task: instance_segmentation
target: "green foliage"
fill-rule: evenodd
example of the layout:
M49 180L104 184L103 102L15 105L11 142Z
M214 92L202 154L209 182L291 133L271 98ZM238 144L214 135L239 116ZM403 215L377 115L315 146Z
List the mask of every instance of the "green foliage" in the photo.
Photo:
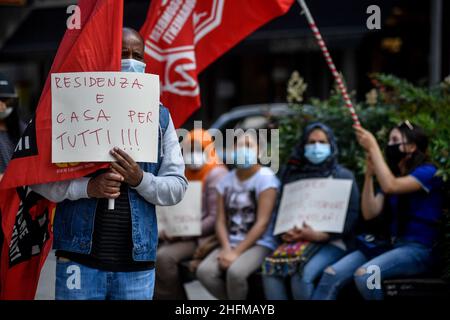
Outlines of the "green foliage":
M404 120L408 120L422 126L430 137L430 154L432 161L439 166L439 173L446 182L450 177L450 159L449 155L450 133L450 126L448 122L450 118L450 78L448 78L438 86L432 89L417 87L406 81L391 75L375 74L372 78L375 88L366 95L366 102L355 102L355 108L363 126L375 134L381 146L385 145L388 134L390 128ZM288 88L288 99L290 107L294 111L294 115L280 120L280 152L282 163L286 160L300 136L302 130L309 121L321 121L332 127L338 140L340 155L340 163L354 170L361 179L364 165L364 153L358 145L355 138L352 126L352 120L339 93L335 90L332 91L329 98L325 100L311 99L308 104L303 104L303 96L306 86L297 73L293 73L293 77L296 81L290 80ZM304 84L300 87L301 93L295 90L299 83Z
M391 119L395 121L403 120L407 119L423 127L430 138L430 155L434 163L438 165L439 169L439 173L446 182L450 177L450 159L449 155L450 135L450 127L449 123L450 115L450 77L443 81L440 85L430 89L416 87L404 80L399 79L391 75L378 74L373 78L380 83L380 89L383 93L385 102L397 106L397 111L392 115Z

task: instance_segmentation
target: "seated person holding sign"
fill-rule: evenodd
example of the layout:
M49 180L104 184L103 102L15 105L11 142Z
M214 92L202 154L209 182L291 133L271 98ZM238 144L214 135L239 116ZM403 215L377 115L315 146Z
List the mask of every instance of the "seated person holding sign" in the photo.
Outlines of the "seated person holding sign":
M185 172L188 181L202 181L201 232L201 237L192 237L172 238L163 231L160 234L160 238L164 241L158 250L157 257L155 299L186 299L186 297L179 274L178 264L182 261L187 259L200 257L201 252L209 245L206 244L216 240L210 238L215 237L214 229L217 213L217 199L216 186L228 172L226 166L220 163L215 151L214 144L211 135L206 131L202 129L194 129L185 137L182 143L183 156L185 160L186 169Z
M271 170L258 164L258 142L255 134L248 132L238 135L233 155L236 168L226 175L217 187L218 197L216 232L220 245L201 262L197 270L197 277L204 286L218 299L242 300L247 298L248 290L247 278L259 268L265 256L276 246L271 235L273 222L272 213L279 185L279 181Z
M321 123L316 122L309 125L304 129L300 142L295 148L281 176L282 189L281 196L286 185L302 179L323 178L351 180L350 196L342 234L317 231L305 223L290 230L281 235L281 244L271 256L267 257L263 265L263 284L266 297L271 300L287 300L291 296L297 300L311 299L315 289L315 282L326 267L343 257L353 244L355 227L359 214L359 191L352 172L338 164L338 150L333 132L329 127ZM288 196L297 197L293 194Z
M168 110L161 105L159 123L158 152L157 163L136 163L127 153L115 147L110 153L117 161L112 163L110 169L96 172L91 176L72 180L32 186L33 190L50 200L58 203L54 223L54 247L57 251L56 280L56 299L81 300L93 299L100 300L109 299L132 300L152 299L155 275L154 268L158 240L155 210L155 205L173 205L181 201L187 186L187 181L184 175L184 164L176 132ZM145 69L144 56L144 43L138 32L127 28L123 28L122 71L143 73ZM115 199L115 210L108 210L108 199Z
M362 209L364 220L370 220L384 215L390 223L390 239L383 239L362 235L358 237L357 250L343 258L324 272L314 298L319 299L335 299L340 289L346 284L354 280L357 288L365 299L383 299L382 280L390 277L411 276L429 271L432 264L432 249L438 238L439 222L442 212L442 179L436 175L437 167L430 163L427 152L428 138L419 126L406 121L390 131L389 141L385 151L386 162L375 138L371 133L360 127L355 128L358 140L367 153L367 162L364 187L362 195ZM381 192L374 193L374 175L381 188ZM373 281L375 273L378 272L378 280Z

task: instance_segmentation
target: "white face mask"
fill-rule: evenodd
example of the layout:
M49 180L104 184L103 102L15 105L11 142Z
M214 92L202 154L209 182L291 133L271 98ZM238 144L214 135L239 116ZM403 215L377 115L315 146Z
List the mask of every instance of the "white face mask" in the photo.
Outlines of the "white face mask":
M184 156L184 160L187 167L192 170L199 170L205 165L206 161L205 157L203 153L204 152L195 151L191 153L186 153Z
M4 111L0 112L0 120L3 120L10 116L13 110L13 108L11 107L7 107Z

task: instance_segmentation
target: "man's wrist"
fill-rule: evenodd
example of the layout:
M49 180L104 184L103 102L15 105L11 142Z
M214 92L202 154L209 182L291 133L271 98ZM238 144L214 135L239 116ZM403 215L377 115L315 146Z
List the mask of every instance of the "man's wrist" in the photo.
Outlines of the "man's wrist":
M141 174L140 178L137 183L136 185L130 185L131 188L135 189L139 192L142 188L144 182L144 185L149 183L149 178L147 173L147 178L144 171L142 170L141 169Z
M94 193L92 192L93 186L94 181L95 179L91 177L88 182L87 185L86 191L87 193L88 198L94 198Z
M133 188L134 188L138 187L141 183L143 179L143 172L141 169L140 173L140 177L137 179L137 183L133 185L130 186Z

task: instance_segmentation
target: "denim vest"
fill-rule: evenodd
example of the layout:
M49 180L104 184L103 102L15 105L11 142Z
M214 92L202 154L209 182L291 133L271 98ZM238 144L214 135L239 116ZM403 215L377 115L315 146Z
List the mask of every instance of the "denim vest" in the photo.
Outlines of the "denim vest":
M54 232L54 240L53 247L57 250L61 250L83 254L89 254L91 250L96 208L98 199L84 198L75 201L65 200L57 205L53 228ZM155 261L156 257L156 250L158 242L158 235L155 205L148 202L133 189L128 187L128 192L131 211L133 251L133 259L136 261ZM162 161L162 144L163 138L169 123L169 110L160 104L159 113L158 156L158 163L138 163L143 171L157 175Z

